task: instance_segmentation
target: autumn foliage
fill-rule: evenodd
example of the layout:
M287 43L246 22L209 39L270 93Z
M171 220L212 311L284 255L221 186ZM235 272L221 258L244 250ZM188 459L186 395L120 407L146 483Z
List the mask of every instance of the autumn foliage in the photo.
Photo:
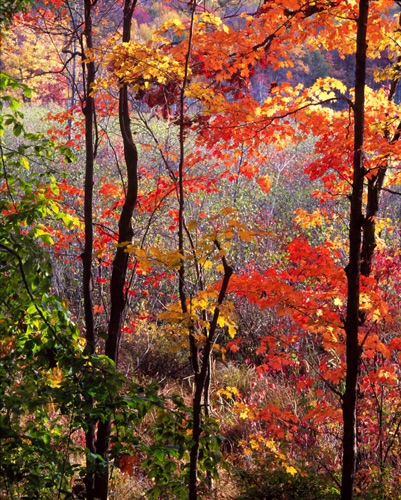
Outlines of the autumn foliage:
M126 0L120 2L49 0L0 9L2 55L0 70L0 151L2 160L0 246L0 281L3 291L0 308L0 384L5 395L0 411L0 423L5 452L0 451L0 496L6 498L177 498L394 499L400 497L400 382L401 378L399 213L400 205L400 2L387 0L252 1L158 2Z

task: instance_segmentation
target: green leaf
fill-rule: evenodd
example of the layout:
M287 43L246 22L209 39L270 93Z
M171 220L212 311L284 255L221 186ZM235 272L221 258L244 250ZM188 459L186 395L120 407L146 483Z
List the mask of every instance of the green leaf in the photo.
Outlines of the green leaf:
M23 127L19 122L15 123L15 124L13 128L13 132L16 137L19 137L23 131Z
M33 93L32 89L31 89L28 87L24 87L23 93L25 97L27 97L29 99L31 98Z
M21 105L20 105L19 101L14 98L11 98L10 103L10 107L12 111L17 111L18 107L19 109Z

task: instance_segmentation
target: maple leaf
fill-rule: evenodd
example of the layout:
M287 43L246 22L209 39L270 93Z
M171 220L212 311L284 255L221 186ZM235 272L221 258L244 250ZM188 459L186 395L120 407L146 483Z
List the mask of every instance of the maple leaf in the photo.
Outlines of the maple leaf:
M294 476L294 475L298 473L298 471L292 466L287 466L286 468L286 472Z
M256 181L259 185L261 188L263 192L268 193L270 193L269 192L271 188L271 181L268 176L261 176L257 178Z

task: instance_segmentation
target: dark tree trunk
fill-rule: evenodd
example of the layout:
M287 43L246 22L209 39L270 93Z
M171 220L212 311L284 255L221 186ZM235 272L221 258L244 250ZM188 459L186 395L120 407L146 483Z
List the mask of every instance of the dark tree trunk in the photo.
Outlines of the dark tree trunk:
M369 4L369 0L360 0L359 7L359 17L357 23L357 35L354 114L354 153L349 235L349 262L347 268L348 298L345 326L346 338L346 385L342 405L344 427L343 434L343 454L341 496L341 500L349 500L353 498L353 489L355 472L357 445L356 437L357 433L357 421L356 417L357 399L357 387L361 350L358 339L360 315L361 248L363 223L362 202L364 175L365 175L363 149L364 141L364 120L367 44L366 38Z
M127 187L125 200L119 220L118 245L113 263L111 282L110 287L111 309L105 353L112 360L117 363L122 316L125 304L124 286L129 255L125 250L124 243L130 243L133 237L132 218L137 199L138 187L137 173L138 157L137 149L133 139L130 127L130 123L127 85L125 83L120 90L119 101L119 122L124 148L124 154L127 176ZM129 42L132 16L137 0L125 0L124 11L123 42Z
M83 71L86 76L85 87L85 99L83 105L83 110L85 118L85 144L86 148L85 181L84 190L85 194L84 207L85 238L84 249L82 257L83 265L83 289L86 333L87 349L90 354L94 353L96 341L95 336L92 297L92 263L93 241L93 221L92 217L93 201L94 163L95 158L94 129L94 98L90 95L91 87L95 80L95 65L93 61L83 65ZM85 32L86 48L90 49L93 47L92 34L92 19L91 12L92 4L90 0L85 0Z
M189 500L196 500L198 496L197 479L199 450L202 431L202 399L203 401L203 406L207 405L208 391L209 391L211 358L213 346L216 339L217 324L220 312L220 308L226 296L229 282L233 272L232 267L227 264L225 257L222 260L224 268L224 275L217 302L206 339L204 348L202 354L202 359L200 365L197 361L196 367L199 369L195 374L195 392L193 400L193 421L192 438L194 443L190 452ZM220 244L216 240L215 244L219 250Z
M83 111L85 118L85 143L86 153L84 195L84 229L85 235L84 250L82 255L83 271L83 288L86 348L87 354L91 356L95 353L96 342L94 324L92 293L92 264L93 242L93 221L92 217L93 205L93 185L95 152L94 129L94 100L90 93L91 87L95 80L95 62L83 63L84 89ZM85 46L82 46L82 52L93 47L92 32L92 1L84 0L85 29L84 34ZM88 428L85 434L87 448L91 453L95 453L95 426L88 421ZM93 472L88 472L85 481L87 499L92 500L94 496L93 488L94 484ZM89 404L93 406L93 398L88 395L84 395ZM89 471L92 463L88 459L87 466Z
M124 244L130 243L133 237L132 218L137 199L138 186L137 173L138 158L137 149L132 136L130 125L128 95L127 85L123 84L120 90L119 101L119 118L120 128L123 140L124 153L127 175L127 186L126 195L119 222L118 245L113 263L110 290L111 309L108 330L108 335L105 346L105 353L117 366L122 322L125 303L125 293L124 288L129 257ZM103 422L99 421L96 445L96 451L107 463L107 454L109 447L111 427L112 423L110 418ZM107 500L108 494L108 478L109 474L108 467L104 466L95 477L95 497L103 500ZM124 0L123 42L129 42L132 17L137 0Z

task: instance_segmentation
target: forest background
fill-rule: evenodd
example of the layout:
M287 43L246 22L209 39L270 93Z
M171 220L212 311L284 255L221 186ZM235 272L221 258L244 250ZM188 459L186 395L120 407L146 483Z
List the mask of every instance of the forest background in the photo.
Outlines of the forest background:
M0 84L1 223L0 228L0 383L3 396L0 405L0 498L171 499L392 499L401 498L400 299L400 105L400 2L392 0L181 1L91 0L5 1L0 6L1 45Z

